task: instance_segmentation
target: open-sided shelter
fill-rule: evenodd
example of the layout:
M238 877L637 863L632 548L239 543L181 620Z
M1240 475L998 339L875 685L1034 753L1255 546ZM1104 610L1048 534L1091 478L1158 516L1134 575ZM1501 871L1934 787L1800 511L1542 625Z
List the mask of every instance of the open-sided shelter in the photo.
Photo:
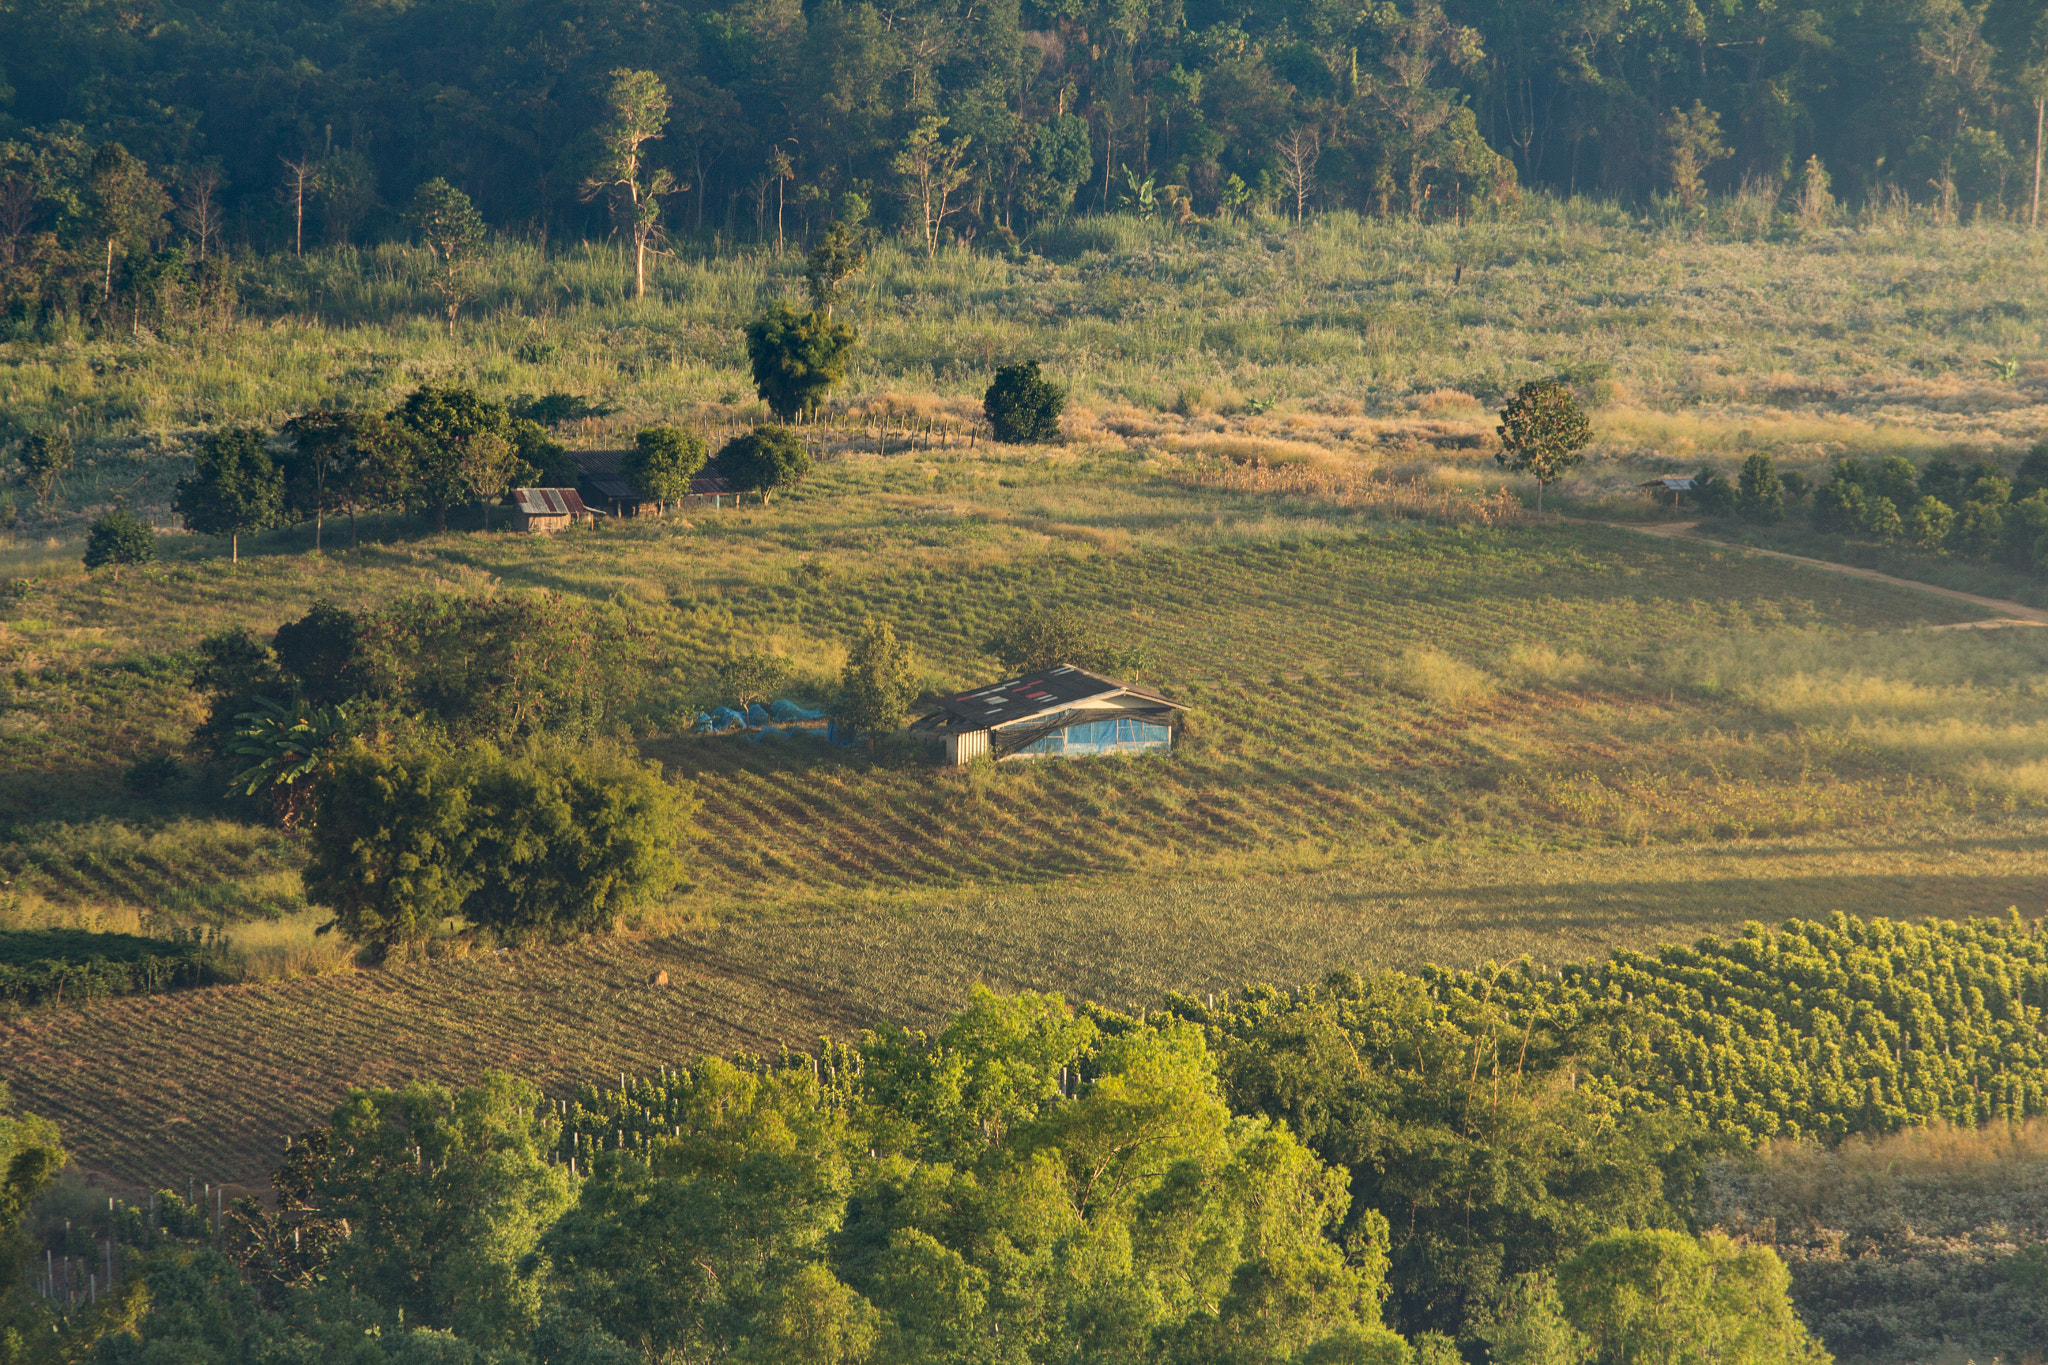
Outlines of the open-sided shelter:
M1188 709L1164 697L1070 665L1061 665L936 701L935 708L912 724L911 731L945 739L947 761L957 767L985 755L1001 760L1017 758L1059 758L1170 750L1177 727L1177 713Z
M513 523L516 530L529 533L551 533L591 519L592 513L583 502L577 490L553 488L518 488L510 491L503 500L514 509Z

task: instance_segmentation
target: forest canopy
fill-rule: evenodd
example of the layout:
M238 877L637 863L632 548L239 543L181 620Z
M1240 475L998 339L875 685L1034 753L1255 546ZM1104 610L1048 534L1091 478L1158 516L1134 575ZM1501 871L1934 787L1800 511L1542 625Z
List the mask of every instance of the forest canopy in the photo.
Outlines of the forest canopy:
M1074 211L1212 216L1263 207L1291 218L1322 208L1446 217L1530 187L1640 199L1762 186L1812 199L1904 196L1962 216L2031 212L2041 103L2048 94L2048 13L2031 0L1601 5L1578 0L1098 4L1090 0L925 0L887 9L847 0L748 0L656 6L527 0L496 6L283 3L261 7L151 0L118 8L66 0L0 2L0 270L92 240L109 288L135 245L180 231L193 267L220 246L299 250L400 236L417 187L445 180L496 230L562 238L656 230L725 242L809 237L834 218L864 218L928 235L998 242ZM631 212L592 189L615 158L620 76L648 92Z

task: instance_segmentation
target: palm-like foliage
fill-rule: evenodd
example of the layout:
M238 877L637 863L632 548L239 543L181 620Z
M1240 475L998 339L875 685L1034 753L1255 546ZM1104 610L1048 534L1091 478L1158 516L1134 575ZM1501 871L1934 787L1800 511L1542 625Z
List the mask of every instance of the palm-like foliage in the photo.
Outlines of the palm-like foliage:
M240 725L231 753L252 762L232 778L232 786L253 797L267 790L275 806L280 826L291 828L310 805L315 787L356 732L356 722L345 702L323 708L295 695L288 706L258 696L258 710L237 714Z

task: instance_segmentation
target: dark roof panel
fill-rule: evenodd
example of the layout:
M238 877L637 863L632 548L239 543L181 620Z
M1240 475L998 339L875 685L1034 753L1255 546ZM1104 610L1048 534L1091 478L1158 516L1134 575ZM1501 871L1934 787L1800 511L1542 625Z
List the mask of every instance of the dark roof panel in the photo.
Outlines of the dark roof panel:
M937 700L937 705L953 723L947 728L993 728L1069 709L1081 702L1103 700L1128 695L1175 709L1186 709L1158 695L1133 688L1114 679L1068 665L1063 665Z

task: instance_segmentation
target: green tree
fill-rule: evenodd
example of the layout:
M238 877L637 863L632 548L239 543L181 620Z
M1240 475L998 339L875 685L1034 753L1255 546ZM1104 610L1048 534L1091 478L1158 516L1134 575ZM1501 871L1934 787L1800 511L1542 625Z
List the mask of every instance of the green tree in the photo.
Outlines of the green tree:
M1702 516L1719 518L1733 515L1738 507L1738 491L1732 488L1718 472L1710 468L1702 468L1693 478L1691 491L1696 508Z
M727 443L718 454L717 463L738 490L762 492L764 499L774 490L793 486L810 472L811 457L797 436L786 428L777 426L762 426Z
M231 758L241 715L256 708L262 695L283 695L288 686L272 651L246 627L236 626L207 635L198 643L198 657L191 676L191 685L207 699L207 717L194 731L194 743L216 758Z
M156 557L156 532L125 509L117 509L101 516L92 523L83 557L84 566L89 570L104 566L113 566L117 583L120 566L151 562Z
M622 460L622 474L637 496L664 504L678 501L688 494L692 480L707 462L707 450L701 438L673 427L657 426L636 433L634 448Z
M470 1344L510 1347L529 1343L543 1309L542 1284L525 1266L548 1230L574 1202L574 1184L567 1167L550 1162L559 1125L541 1092L528 1082L490 1071L480 1085L455 1093L419 1081L402 1090L357 1090L338 1108L318 1143L319 1156L308 1172L307 1201L325 1221L345 1221L348 1231L338 1242L334 1267L350 1286L388 1308L402 1309L406 1324L451 1330Z
M961 209L952 197L971 179L972 169L964 164L971 139L965 135L947 144L940 136L949 119L935 115L923 117L906 137L901 151L890 163L898 178L898 192L905 202L919 240L931 261L943 237L944 223Z
M1771 457L1764 454L1753 454L1745 460L1739 473L1735 510L1740 519L1757 524L1772 524L1782 519L1785 499L1782 485Z
M917 665L911 649L899 641L888 621L868 616L856 634L841 673L841 699L838 710L841 719L852 731L871 733L899 728L909 703L917 694Z
M512 939L608 932L621 914L668 893L683 875L676 849L695 832L689 822L699 804L688 789L663 781L658 768L585 747L577 750L537 750L495 758L478 757L470 781L468 846L473 886L462 906L467 920Z
M1571 390L1557 381L1543 380L1524 383L1502 411L1497 431L1502 447L1495 460L1511 472L1530 473L1537 479L1539 490L1537 509L1541 513L1543 490L1583 460L1583 449L1591 439L1591 425Z
M238 562L239 535L258 533L280 523L284 515L284 482L261 431L250 427L231 427L209 435L201 444L191 473L178 481L172 505L188 530L209 535L230 535L232 561Z
M1863 529L1868 519L1868 498L1862 485L1839 468L1834 478L1814 490L1812 499L1811 520L1815 530L1844 535L1854 535Z
M824 237L808 256L805 271L806 284L814 313L821 313L828 321L841 297L843 282L864 268L868 259L860 230L842 220L834 220Z
M113 263L116 258L146 253L167 231L166 215L170 207L169 195L150 176L145 166L116 141L104 144L93 158L86 194L95 238L104 244L102 297L111 300L113 289Z
M426 940L443 921L460 915L475 878L469 851L469 789L466 772L452 760L426 753L387 757L360 751L344 757L320 786L315 806L308 866L304 874L307 898L335 915L320 931L337 930L379 958L396 948Z
M1567 1320L1554 1276L1546 1273L1528 1273L1512 1278L1495 1304L1475 1326L1475 1336L1487 1345L1489 1365L1592 1365L1594 1343Z
M303 617L279 625L272 644L279 667L292 681L294 689L315 705L330 706L359 697L365 689L361 618L328 600L317 600Z
M34 431L22 438L17 453L21 468L20 481L35 494L39 507L47 507L62 474L72 463L73 449L69 438L59 431Z
M1068 212L1080 187L1087 183L1093 171L1091 136L1087 121L1072 113L1057 113L1030 128L1027 160L1016 187L1016 206L1031 220L1059 219Z
M417 187L406 215L437 263L432 285L443 301L449 333L453 336L459 308L477 295L470 272L482 253L488 227L468 196L439 176Z
M407 492L434 514L437 530L446 531L448 510L479 501L489 504L511 487L524 485L538 473L520 456L512 420L504 405L480 397L473 388L427 386L417 389L392 415L392 421L405 428L415 441L406 484Z
M743 710L751 703L764 700L787 679L790 669L788 661L780 656L759 651L742 651L728 649L712 667L712 685L721 703Z
M1722 140L1719 115L1696 99L1689 110L1671 109L1663 122L1662 131L1666 169L1673 193L1677 195L1682 209L1689 214L1699 206L1705 195L1704 173L1713 165L1733 154Z
M1560 1295L1570 1322L1592 1340L1596 1360L1605 1365L1707 1365L1737 1360L1749 1365L1820 1365L1830 1359L1800 1323L1788 1298L1789 1273L1773 1249L1739 1246L1717 1232L1697 1238L1675 1231L1631 1231L1600 1237L1558 1271Z
M585 200L604 196L611 202L614 223L628 233L635 253L635 299L644 298L646 290L645 262L651 244L659 241L661 200L684 189L667 168L648 168L646 162L645 144L663 137L672 104L666 86L652 71L614 69L605 98L609 119L597 132L601 155L582 188Z
M1040 375L1038 361L1031 361L1000 367L984 397L983 409L995 440L1007 443L1055 443L1060 437L1059 422L1067 395L1065 389Z
M1892 544L1902 538L1907 531L1897 507L1889 497L1876 496L1869 499L1865 506L1864 531L1881 544Z
M847 360L858 336L853 328L814 311L799 315L778 301L746 326L747 347L757 392L776 416L786 422L813 411L832 386L844 378Z
M371 415L316 408L290 419L280 431L291 444L283 463L287 514L293 521L314 520L316 551L322 548L325 513L345 509L349 512L353 544L355 512L372 500L374 477L368 466L375 456L380 419Z

